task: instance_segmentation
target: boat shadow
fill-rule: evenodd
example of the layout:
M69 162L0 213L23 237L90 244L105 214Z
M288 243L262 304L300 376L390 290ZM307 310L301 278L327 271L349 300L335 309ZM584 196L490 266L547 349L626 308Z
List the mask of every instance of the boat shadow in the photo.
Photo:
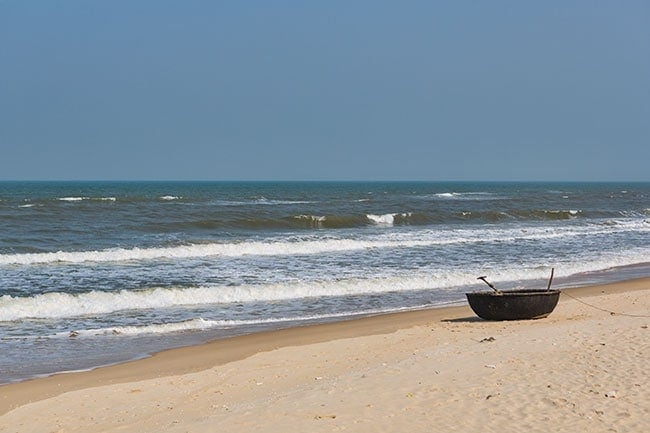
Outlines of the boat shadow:
M457 318L451 319L445 319L441 320L441 322L450 323L469 323L482 322L486 322L486 320L479 317L474 316L470 316L468 317Z

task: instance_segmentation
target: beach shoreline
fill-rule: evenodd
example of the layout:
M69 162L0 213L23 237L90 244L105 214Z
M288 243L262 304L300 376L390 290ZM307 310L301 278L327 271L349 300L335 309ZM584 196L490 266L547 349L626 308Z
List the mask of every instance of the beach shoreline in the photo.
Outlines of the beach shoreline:
M303 326L239 336L198 345L167 350L142 359L87 371L59 374L0 386L0 420L0 431L23 431L16 428L16 419L32 419L34 410L42 411L42 404L54 408L59 400L70 402L79 398L74 396L92 389L92 395L117 388L141 389L141 384L149 383L152 389L178 379L206 375L238 365L238 374L255 371L245 365L263 358L265 365L281 366L286 355L282 352L296 353L298 365L303 357L302 352L332 346L326 352L331 353L332 361L345 366L346 371L360 366L353 360L341 360L345 349L337 356L338 346L354 341L362 346L383 339L394 339L398 334L424 332L430 328L446 335L437 337L435 342L427 342L428 334L422 337L420 350L433 347L440 348L458 343L457 339L477 338L485 333L516 329L523 334L543 327L560 328L571 322L579 323L592 317L611 318L610 320L643 322L647 329L648 319L609 314L607 310L623 314L628 310L634 311L648 301L650 277L608 284L562 290L563 295L556 310L549 318L535 321L499 322L487 322L476 318L468 306L449 307L385 314L331 323ZM471 364L476 361L459 352L454 362ZM375 353L375 358L387 358L380 364L386 364L395 354ZM629 305L614 301L631 296L636 299ZM98 403L103 410L111 411L111 403ZM241 386L249 390L250 383L242 382ZM287 391L286 384L274 392ZM238 396L246 396L245 390L240 388ZM492 364L479 367L489 370ZM526 352L525 345L517 349ZM137 432L137 422L131 426ZM71 426L75 426L75 421L70 418ZM265 383L268 379L256 383Z
M553 286L557 288L650 276L646 184L539 182L146 182L26 183L0 184L0 211L11 223L0 243L0 342L0 382L5 384L60 372L82 371L143 358L159 351L247 333L462 302L466 291L488 289L475 277L486 273L498 289L545 287L551 265L558 271Z

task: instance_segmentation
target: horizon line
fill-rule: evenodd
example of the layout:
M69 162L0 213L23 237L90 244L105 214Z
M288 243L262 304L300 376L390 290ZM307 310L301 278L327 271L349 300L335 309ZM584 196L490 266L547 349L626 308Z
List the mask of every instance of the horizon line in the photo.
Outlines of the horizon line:
M64 183L68 182L125 183L146 182L159 183L163 182L190 183L233 183L237 182L246 183L650 183L650 180L568 180L520 179L492 179L488 180L484 179L370 179L170 179L73 179L39 179L0 179L0 182L57 182Z

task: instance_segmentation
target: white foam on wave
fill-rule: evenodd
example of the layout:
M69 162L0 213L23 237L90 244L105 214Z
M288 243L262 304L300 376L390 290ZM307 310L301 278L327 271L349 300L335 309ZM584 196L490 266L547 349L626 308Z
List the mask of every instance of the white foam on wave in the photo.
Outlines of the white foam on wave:
M395 218L399 216L405 218L406 218L412 215L412 213L392 213L390 214L377 215L371 214L367 214L366 217L374 224L381 226L394 226Z
M264 206L283 205L306 204L310 204L315 203L314 201L296 200L277 200L262 198L258 198L251 200L213 200L208 203L212 205L223 206L246 206L257 205Z
M229 285L200 287L154 288L143 290L123 290L116 292L93 291L79 294L54 292L25 297L4 295L0 297L0 322L30 319L56 319L83 316L95 316L109 314L119 311L173 308L183 306L201 306L217 304L282 301L308 298L375 294L379 293L427 290L449 290L453 288L475 286L482 288L475 276L488 274L493 284L526 280L546 280L551 266L556 266L556 277L560 277L647 262L648 249L639 250L605 254L598 259L589 261L567 259L563 262L549 263L531 263L527 268L515 265L509 268L488 269L475 265L453 270L441 270L420 275L415 270L407 274L378 278L353 278L341 280L332 280L233 286Z
M107 314L118 311L164 308L183 306L244 302L275 301L325 296L337 296L398 290L406 287L423 288L434 283L428 276L420 280L382 279L373 280L355 279L339 281L317 281L306 283L280 283L261 285L223 286L213 286L190 288L155 288L147 290L124 290L117 292L93 291L81 294L55 293L47 293L29 297L12 297L7 295L0 297L0 321L8 321L29 318L57 318Z
M483 227L443 230L426 230L410 233L389 233L385 236L372 239L312 239L255 241L224 243L194 244L166 247L124 249L120 248L92 251L9 254L0 254L0 265L25 265L55 263L67 263L141 261L164 259L182 259L212 257L307 255L331 253L378 248L404 248L465 243L488 242L511 242L521 240L535 240L628 232L650 232L650 221L640 220L620 220L607 223L578 226L537 227L489 228ZM393 218L401 214L391 214Z
M309 220L311 221L322 222L326 220L326 216L322 216L310 215L301 214L303 215L297 215L292 218L299 219Z
M138 326L122 326L75 330L68 332L57 333L52 337L84 337L95 336L118 335L132 336L146 334L163 334L188 331L195 331L217 327L221 327L234 326L228 324L228 321L205 320L201 318L196 318L180 322L142 325Z
M316 281L296 283L280 283L260 285L225 286L212 286L189 288L154 288L146 290L123 290L116 292L93 291L79 294L71 294L58 292L41 294L29 297L13 297L7 295L0 297L0 322L28 319L56 319L85 316L97 316L128 310L160 309L187 306L256 302L268 302L309 298L354 295L448 287L457 284L473 284L473 277L463 272L432 275L367 279L352 279L332 281ZM219 326L236 325L237 322L226 323L218 322Z
M394 224L394 220L395 214L391 214L377 215L369 214L365 216L373 223L379 225L387 226L391 226Z
M238 203L245 204L268 205L283 205L304 204L309 204L314 202L309 201L297 200L285 200L267 199L262 197L254 200L253 202L240 202Z
M553 215L563 215L567 214L572 217L578 216L578 215L582 213L582 210L576 210L570 209L568 210L563 209L559 210L544 210L543 213Z
M182 198L178 196L169 195L165 195L160 197L160 200L166 201L170 201L179 200Z
M493 193L487 192L444 192L442 193L437 193L433 194L433 198L448 200L491 200L501 198ZM432 197L429 196L425 198Z
M77 196L73 196L69 197L61 197L56 200L60 201L69 202L92 201L113 201L113 202L117 200L116 197L97 197Z
M369 309L360 311L321 314L252 319L248 320L212 320L197 318L176 322L130 326L121 326L86 329L79 329L57 333L46 337L40 336L32 338L81 338L111 336L135 336L147 334L165 334L198 331L217 328L225 329L244 326L249 326L295 322L305 322L317 320L342 318L347 317L369 315L418 309L432 306L428 304L423 306ZM20 336L6 337L6 339L24 339L30 337ZM440 305L450 305L449 301Z
M373 248L420 246L430 244L430 241L363 241L348 239L325 239L327 240L264 242L256 242L197 244L170 247L154 248L113 249L96 251L67 252L63 251L44 253L10 254L0 255L0 264L18 264L22 265L54 263L112 262L137 260L174 259L199 258L215 256L230 257L238 257L252 255L262 256L279 255L305 255Z
M251 302L266 302L327 296L340 296L403 290L415 290L449 284L449 277L436 279L430 276L413 278L352 279L337 281L316 281L300 283L280 283L261 285L223 286L212 286L189 288L154 288L147 290L123 290L116 292L93 291L79 294L72 294L56 292L41 294L29 297L14 297L7 295L0 297L0 322L27 319L51 319L92 315L110 314L119 311L169 308L183 306Z
M293 217L295 219L308 222L309 223L314 227L320 228L324 225L322 224L327 220L327 216L306 215L302 214L304 215L297 215Z
M71 332L58 333L54 337L89 337L113 335L134 336L146 334L164 334L193 331L197 331L215 328L227 328L237 326L244 326L246 321L223 320L208 320L201 318L197 318L178 322L142 325L138 326L121 326L89 329L75 330ZM253 320L250 324L255 324Z

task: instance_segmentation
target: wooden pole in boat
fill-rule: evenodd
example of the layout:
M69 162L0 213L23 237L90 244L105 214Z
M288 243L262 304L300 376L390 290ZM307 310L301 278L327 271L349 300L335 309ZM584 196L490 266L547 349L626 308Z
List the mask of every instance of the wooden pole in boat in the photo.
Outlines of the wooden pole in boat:
M497 289L489 282L487 281L486 276L481 276L476 279L478 279L484 281L487 285L497 293L500 294L501 292Z
M551 274L548 282L547 291L550 291L551 286L554 274L554 268L551 269Z

